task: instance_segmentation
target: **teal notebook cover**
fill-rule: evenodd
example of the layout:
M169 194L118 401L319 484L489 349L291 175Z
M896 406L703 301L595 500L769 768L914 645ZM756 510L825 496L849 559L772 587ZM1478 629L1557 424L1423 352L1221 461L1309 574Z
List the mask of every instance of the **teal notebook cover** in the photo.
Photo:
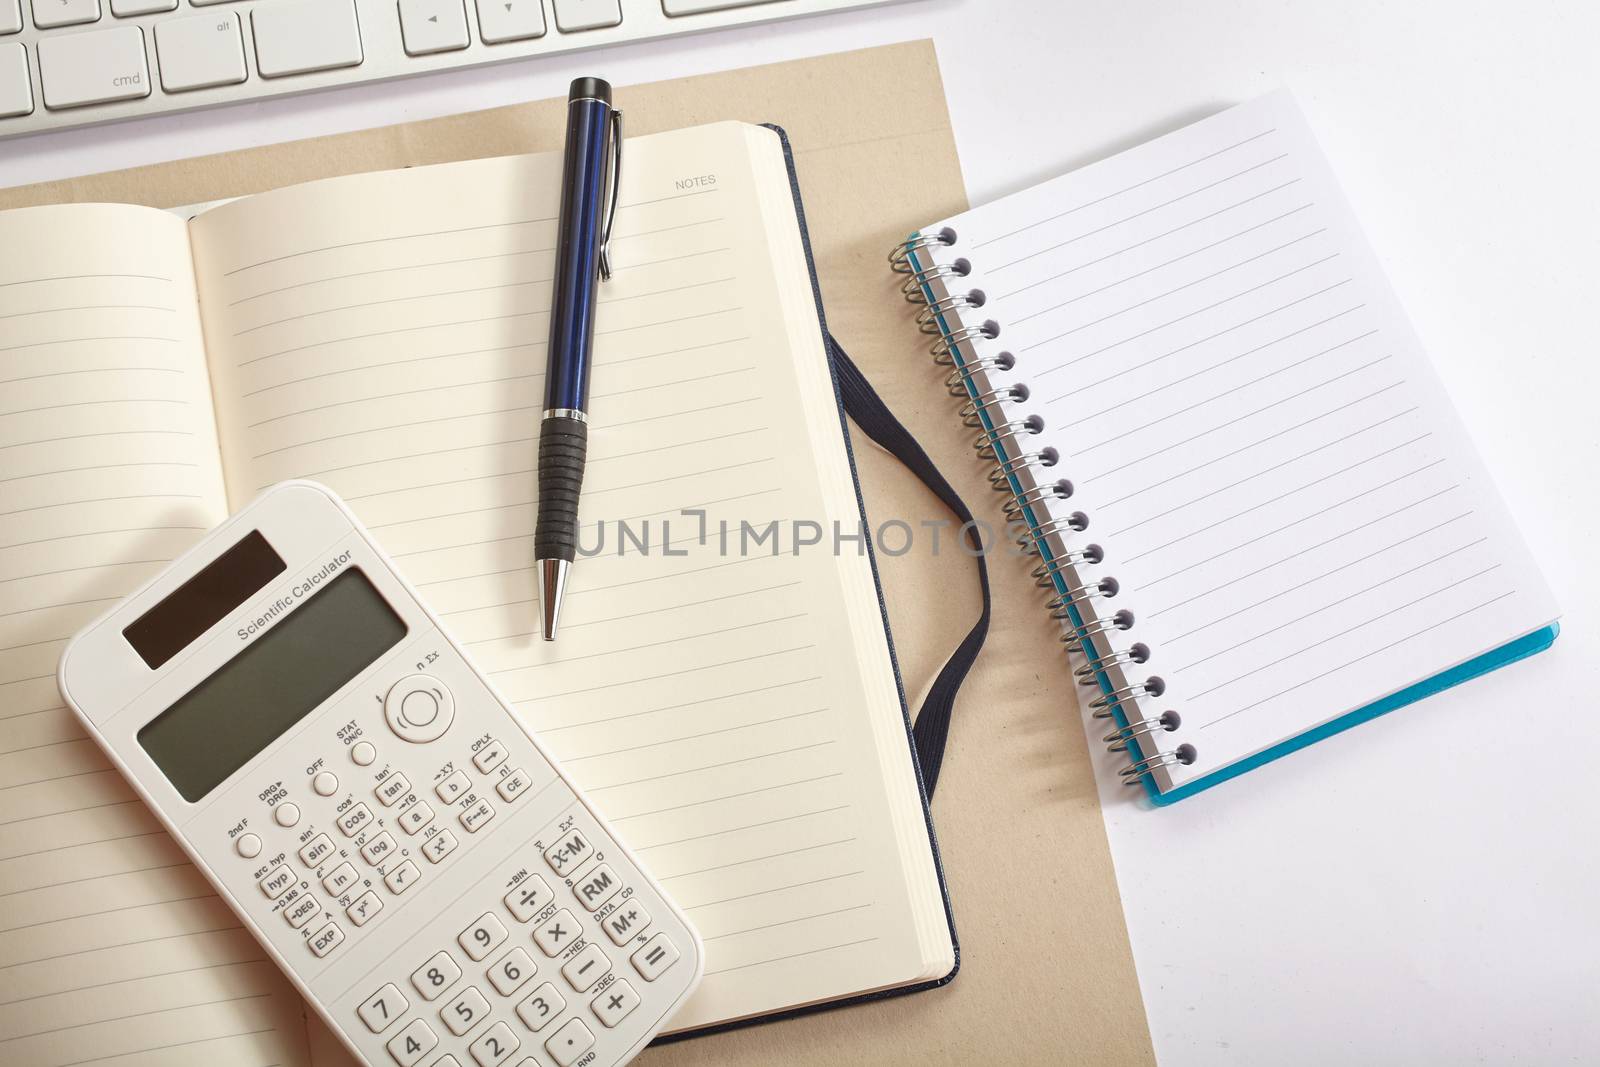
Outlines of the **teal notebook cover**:
M1550 624L1449 669L1372 702L1178 788L1162 791L1148 772L1137 776L1152 804L1166 807L1364 722L1550 648L1559 633L1559 624ZM1017 458L1008 453L1005 436L994 433L996 427L969 376L961 376L998 464L1005 465ZM1110 729L1126 730L1130 722L1120 701L1111 700L1105 724ZM1021 517L1036 535L1049 514L1029 504L1020 506ZM1136 737L1126 742L1130 764L1139 764L1150 754L1142 750ZM1068 604L1065 612L1074 629L1082 634L1087 622L1076 606ZM933 315L943 337L948 339L959 327L940 312ZM1087 657L1094 664L1110 650L1089 636L1083 642L1092 651ZM1110 699L1115 687L1104 671L1095 671L1095 679L1103 696ZM1047 576L1056 593L1065 597L1069 589L1061 575L1052 569ZM1014 473L1004 478L1011 494L1020 500L1026 489ZM1035 537L1043 564L1053 560L1046 539ZM917 277L924 271L914 248L908 248L907 257ZM920 286L925 302L934 306L938 294L925 281ZM954 366L961 367L964 358L958 346L950 345L950 357ZM921 236L913 233L907 245Z

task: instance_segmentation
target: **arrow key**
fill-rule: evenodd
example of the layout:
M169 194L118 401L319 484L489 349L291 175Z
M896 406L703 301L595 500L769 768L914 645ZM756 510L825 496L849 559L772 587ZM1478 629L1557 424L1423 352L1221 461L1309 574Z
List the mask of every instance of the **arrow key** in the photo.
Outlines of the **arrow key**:
M542 37L547 32L541 0L476 0L481 37L485 43L492 44Z
M411 57L464 49L470 44L463 0L399 0L399 11L405 50Z

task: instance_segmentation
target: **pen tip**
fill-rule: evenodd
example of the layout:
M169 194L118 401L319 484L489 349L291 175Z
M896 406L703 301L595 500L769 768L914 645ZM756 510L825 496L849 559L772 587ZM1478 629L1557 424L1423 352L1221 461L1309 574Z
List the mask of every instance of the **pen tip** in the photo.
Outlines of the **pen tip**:
M544 641L554 641L557 631L562 598L570 561L558 559L542 559L538 561L541 611L542 633Z

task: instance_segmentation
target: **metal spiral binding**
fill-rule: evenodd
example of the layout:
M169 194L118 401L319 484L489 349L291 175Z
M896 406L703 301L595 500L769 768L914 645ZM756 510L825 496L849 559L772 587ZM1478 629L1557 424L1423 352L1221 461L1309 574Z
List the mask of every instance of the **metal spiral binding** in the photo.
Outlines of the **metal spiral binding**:
M908 302L922 305L915 317L920 332L937 336L928 349L935 363L949 369L943 381L949 394L962 401L957 413L965 426L978 430L970 445L989 465L986 475L991 487L1005 495L1004 512L1009 524L1026 524L1015 543L1040 561L1029 572L1036 585L1050 594L1043 605L1051 617L1068 624L1060 639L1070 654L1085 656L1087 662L1073 670L1080 684L1105 690L1089 704L1094 719L1111 720L1116 727L1100 739L1110 751L1128 754L1129 764L1118 772L1126 784L1136 785L1161 768L1194 763L1195 746L1183 743L1168 751L1148 748L1158 735L1177 730L1181 719L1176 710L1144 715L1141 705L1164 694L1165 684L1159 676L1135 677L1152 656L1149 646L1138 641L1118 651L1103 643L1106 635L1133 630L1136 618L1128 609L1107 610L1121 591L1115 576L1084 579L1079 568L1103 564L1107 554L1098 544L1070 544L1090 526L1090 516L1081 510L1059 515L1052 508L1073 496L1072 483L1064 478L1051 481L1045 472L1061 460L1054 447L1031 448L1022 441L1045 430L1041 417L1019 413L1029 394L1025 384L989 385L995 372L1011 372L1018 362L1011 353L977 351L1000 335L1002 326L992 319L962 322L963 313L984 306L988 299L980 287L957 291L951 280L970 276L973 265L964 257L936 263L919 251L960 248L959 232L949 226L936 232L916 234L892 248L888 258L891 270L905 276L899 288Z

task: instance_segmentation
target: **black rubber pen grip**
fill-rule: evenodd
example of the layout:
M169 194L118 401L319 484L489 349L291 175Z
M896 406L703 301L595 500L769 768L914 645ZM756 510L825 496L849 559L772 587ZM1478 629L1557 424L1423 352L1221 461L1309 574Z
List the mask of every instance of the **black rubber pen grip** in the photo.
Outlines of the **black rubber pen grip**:
M542 419L538 455L538 506L536 530L535 560L556 559L572 562L576 554L578 530L578 508L584 472L587 447L587 423L565 416Z

